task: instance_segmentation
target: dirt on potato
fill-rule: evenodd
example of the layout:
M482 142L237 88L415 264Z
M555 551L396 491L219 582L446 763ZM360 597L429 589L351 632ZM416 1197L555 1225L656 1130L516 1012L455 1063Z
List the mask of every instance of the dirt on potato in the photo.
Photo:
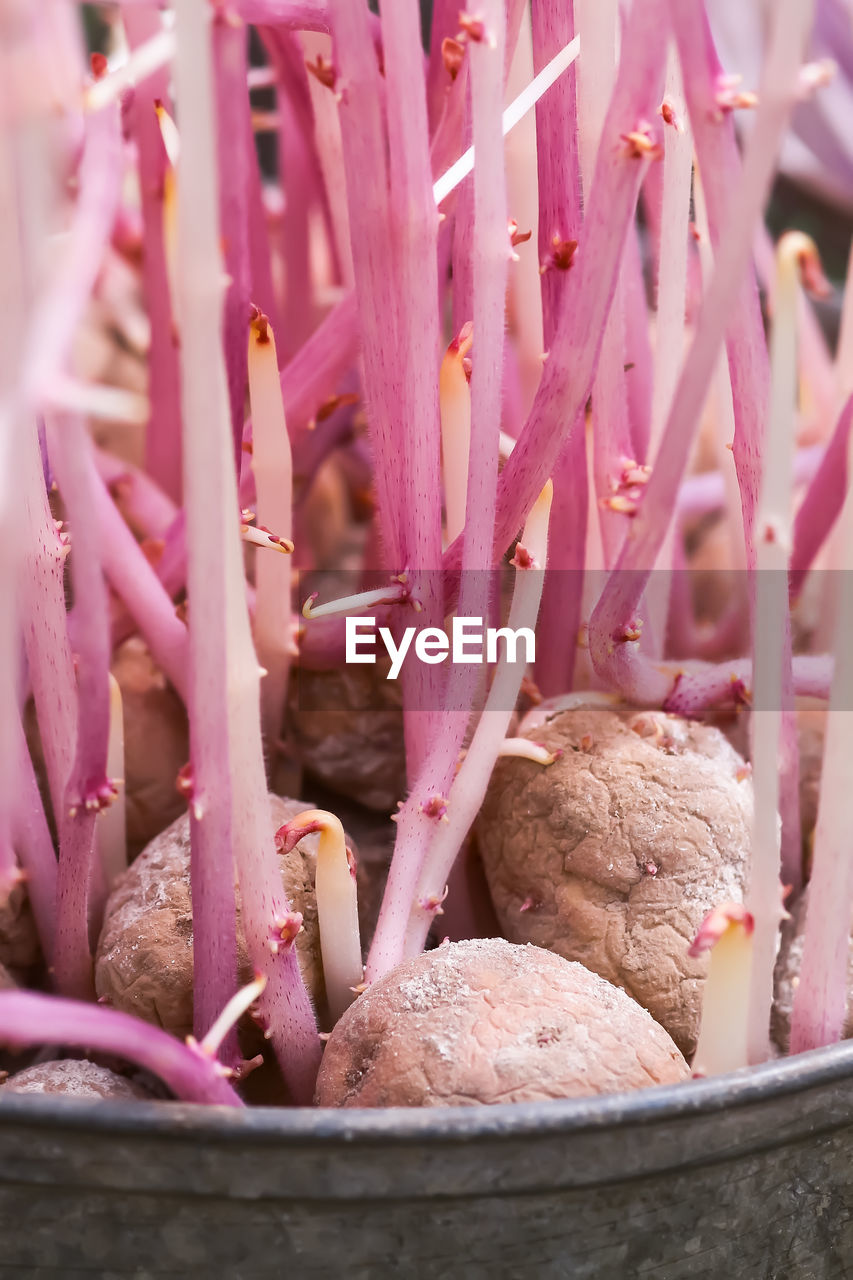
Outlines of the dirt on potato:
M406 962L369 987L343 1016L328 1039L315 1096L319 1106L352 1107L467 1105L528 1101L621 1091L683 1080L689 1073L686 1062L666 1032L626 994L581 966L535 947L513 945L500 938L449 943Z
M498 761L476 828L478 844L503 934L513 942L531 942L583 964L624 989L665 1027L686 1057L695 1050L708 957L690 958L687 950L708 911L722 901L742 902L748 867L753 789L743 762L717 728L656 712L589 706L563 712L526 735L563 755L549 767L510 757Z

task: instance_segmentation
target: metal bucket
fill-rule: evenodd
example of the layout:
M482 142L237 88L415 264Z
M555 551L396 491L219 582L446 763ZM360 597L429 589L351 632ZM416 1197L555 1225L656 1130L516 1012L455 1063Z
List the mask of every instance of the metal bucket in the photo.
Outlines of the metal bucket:
M93 1104L10 1094L0 1100L0 1275L88 1280L169 1276L256 1280L317 1277L518 1277L625 1278L740 1277L821 1279L853 1276L853 1041L727 1077L618 1096L477 1108L323 1111L258 1108L241 1111L170 1104Z

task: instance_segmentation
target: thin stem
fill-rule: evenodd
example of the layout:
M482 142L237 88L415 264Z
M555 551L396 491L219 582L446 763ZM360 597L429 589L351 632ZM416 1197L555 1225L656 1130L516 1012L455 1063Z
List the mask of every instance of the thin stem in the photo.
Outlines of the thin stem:
M703 306L692 345L676 389L658 457L628 539L591 620L590 644L596 669L630 697L653 703L668 696L660 673L646 664L630 639L635 615L651 570L671 522L677 492L723 336L731 329L733 301L739 297L750 258L753 232L767 196L779 143L794 103L801 47L809 25L810 6L800 6L797 0L785 0L778 10L772 48L765 69L765 82L774 89L762 98L747 148L743 176L718 253L714 277ZM755 512L749 507L750 530Z
M389 158L388 245L393 275L389 300L397 350L385 349L385 386L397 389L397 434L406 462L398 495L402 565L412 576L412 587L423 608L425 626L440 626L444 612L439 570L441 560L439 370L441 339L438 308L438 215L432 191L423 55L420 40L420 13L416 0L385 0L380 5L383 38ZM432 735L440 730L437 717L444 680L441 667L409 663L403 670L404 717L408 779L414 780L423 764Z
M16 710L15 719L18 755L17 792L13 808L12 832L14 843L27 883L27 892L32 908L44 957L49 968L53 966L56 919L57 860L39 789L19 715Z
M686 127L681 77L675 50L671 46L668 62L664 104L670 118L664 134L663 189L661 220L662 233L659 242L653 395L649 456L653 466L674 392L685 346L685 323L688 243L693 149L691 131ZM652 631L661 657L666 650L666 633L669 614L673 547L672 542L678 531L672 526L662 547L646 597Z
M163 226L163 187L166 169L166 156L154 108L155 100L168 101L169 69L165 67L136 88L129 109L129 128L138 150L138 165L143 232L143 287L151 334L148 362L150 413L145 439L146 471L171 498L179 500L181 493L180 405L177 352L166 263ZM124 24L131 49L137 49L162 29L160 15L150 8L133 6L124 13Z
M93 515L98 527L100 554L104 570L112 588L125 604L144 638L157 664L161 667L184 700L187 696L187 680L188 643L186 626L176 617L171 598L151 564L122 518L97 472L93 458L87 455L86 462L90 471L89 486Z
M247 56L248 32L245 26L218 10L213 19L212 31L218 155L220 224L228 282L224 304L223 339L230 403L235 462L238 472L241 460L247 379L246 325L250 306L251 273L248 228L248 199L250 166L253 162L254 142L251 126L247 79L248 63Z
M206 1028L235 989L236 949L233 889L235 865L240 884L243 926L251 959L268 982L258 1005L294 1098L303 1103L311 1097L321 1051L314 1016L293 949L271 946L278 922L289 915L271 839L260 724L259 674L251 640L243 574L227 387L221 348L223 282L216 203L217 182L209 19L204 0L177 0L177 48L175 74L182 114L183 145L179 189L179 243L178 278L182 329L182 390L190 616L190 716L194 823L192 865L196 992ZM214 1006L213 992L226 994ZM211 509L218 514L211 528Z
M585 432L575 427L560 454L552 475L554 493L549 536L549 567L543 588L540 633L537 639L536 681L545 696L559 694L572 687L578 630L580 626L588 499ZM572 287L572 270L559 269L553 256L555 244L580 240L582 223L579 142L576 123L576 70L574 65L536 105L536 122L539 205L538 245L540 262L547 268L541 274L542 319L545 350L553 344L564 293ZM535 66L546 63L556 50L571 41L576 31L570 5L555 6L539 2L532 5L532 29Z
M799 597L806 577L819 551L834 529L842 508L848 484L848 450L851 426L853 422L853 395L851 395L841 412L831 438L822 452L822 456L800 505L795 518L791 558L790 589L792 602Z
M751 753L754 800L751 872L746 904L755 922L750 993L749 1048L751 1062L761 1062L768 1056L770 1011L773 997L773 976L782 911L780 876L781 867L778 816L780 797L780 756L784 690L791 680L787 575L792 523L791 496L797 395L796 322L798 259L805 238L794 232L781 240L777 249L776 308L771 337L771 387L762 484L756 522L756 604L754 626L754 656L755 682ZM786 867L786 874L796 875L795 886L800 886L800 867Z
M124 745L124 719L121 689L115 677L109 674L109 733L106 766L107 776L117 788L113 801L98 817L96 824L96 844L99 862L103 870L104 895L108 894L118 878L127 868L126 799L126 783Z
M288 537L292 534L292 462L279 378L274 334L267 318L261 315L253 320L249 330L248 351L248 371L250 402L253 419L253 443L252 468L255 480L258 523L275 530L279 536ZM256 598L254 632L258 660L266 673L261 682L261 719L264 738L272 761L282 729L292 646L291 623L291 564L289 555L269 555L261 553L255 557Z
M660 0L633 7L625 37L623 56L605 126L590 201L585 220L585 242L579 254L571 289L565 292L558 325L531 413L516 447L500 478L494 550L502 555L553 468L567 436L583 422L582 411L589 394L607 313L613 296L624 239L628 231L644 169L643 159L626 153L620 137L635 126L638 119L653 119L662 92L663 72L662 32L667 28L666 7ZM446 567L459 567L461 547L458 543L447 551Z
M496 760L502 751L524 673L523 664L510 663L505 648L498 664L483 712L447 800L445 821L439 826L429 849L412 906L405 941L405 956L410 957L421 951L455 859L483 801ZM517 552L518 563L508 624L511 629L535 628L547 559L548 526L552 491L549 482L532 510L524 528Z
M75 756L57 821L60 835L60 852L57 882L57 916L55 961L57 986L64 994L91 998L94 993L92 963L88 935L89 882L92 872L97 814L111 803L116 789L106 772L109 731L109 670L110 652L107 592L103 576L97 525L93 517L95 476L89 437L81 420L70 418L51 423L52 453L62 495L68 510L75 543L71 563L73 589L80 623L76 637L79 710Z
M759 134L758 117L750 136L742 173L732 114L721 113L717 99L721 69L702 0L669 0L673 29L678 47L684 85L707 208L712 244L718 259L725 255L736 209L743 210L743 192L746 185L746 155L755 154L754 136ZM754 565L753 527L758 496L761 451L769 384L768 360L755 276L748 255L740 273L737 301L727 309L725 335L733 397L735 424L733 454L740 487L748 565ZM779 137L791 108L802 47L801 34L810 28L810 2L798 6L797 25L789 31L789 56L784 64L777 58L766 66L759 102L764 121L767 167L773 167ZM783 118L775 125L772 117L779 112Z

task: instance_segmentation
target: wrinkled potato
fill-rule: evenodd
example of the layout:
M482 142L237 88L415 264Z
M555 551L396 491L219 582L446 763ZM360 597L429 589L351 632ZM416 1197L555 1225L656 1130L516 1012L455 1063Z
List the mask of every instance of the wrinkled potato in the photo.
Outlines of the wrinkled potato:
M806 919L809 891L807 887L793 905L789 907L790 916L782 925L780 946L775 969L775 992L771 1018L772 1038L779 1048L787 1053L789 1046L794 995L798 983L803 956ZM847 1039L853 1037L853 935L848 950L846 983L847 993L847 1011L842 1038Z
M185 810L187 801L176 790L177 774L189 759L189 735L187 715L182 701L155 664L142 640L135 636L123 644L113 656L111 669L121 689L124 715L125 781L128 853L131 859Z
M118 881L108 901L94 968L97 996L116 1008L136 1015L182 1038L193 1031L193 926L190 887L190 821L186 813L155 838ZM305 836L289 855L278 855L283 886L293 910L302 912L304 927L295 941L302 975L315 1003L322 1007L324 994L314 882L318 835ZM311 806L270 795L271 832ZM239 980L242 985L253 979L253 969L239 922L240 906L237 895Z
M624 989L661 1023L687 1057L695 1050L708 955L692 959L687 951L708 910L723 901L742 901L747 876L753 790L742 760L717 728L660 713L588 705L559 714L527 735L563 755L549 767L510 757L498 761L476 828L479 847L502 932L513 942L533 942L583 964Z
M384 679L389 664L375 664L327 670L298 669L291 681L288 711L289 738L305 769L335 792L354 799L367 808L390 813L406 792L405 754L400 683Z
M582 967L536 947L512 945L501 938L449 943L406 962L369 987L342 1017L328 1040L317 1084L316 1101L321 1106L354 1107L463 1105L536 1100L603 1093L680 1081L689 1074L686 1062L666 1032L625 993Z
M31 1066L11 1075L2 1087L5 1091L17 1093L64 1095L69 1098L131 1100L147 1099L151 1095L128 1079L104 1067L85 1060L61 1059Z

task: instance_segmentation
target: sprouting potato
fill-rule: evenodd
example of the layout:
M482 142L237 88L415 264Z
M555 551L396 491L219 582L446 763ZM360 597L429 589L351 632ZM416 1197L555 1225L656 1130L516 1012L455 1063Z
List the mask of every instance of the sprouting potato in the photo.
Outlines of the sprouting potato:
M190 821L186 813L154 839L119 880L109 899L96 955L95 982L98 996L113 1007L134 1014L183 1038L193 1030L193 926L190 887ZM323 1006L324 995L314 883L316 836L305 836L289 854L279 856L282 884L293 910L303 914L303 927L295 942L303 979L316 1004ZM270 796L271 833L308 807L306 803ZM239 976L241 984L251 981L253 972L242 933L238 890L237 903Z
M583 964L624 989L652 1013L689 1058L696 1046L707 956L691 959L687 951L707 912L720 901L742 902L749 860L752 787L744 763L717 728L661 713L596 705L562 712L527 735L562 755L549 767L511 758L499 761L475 830L501 929L511 941L534 943Z
M368 988L343 1016L327 1042L315 1099L320 1106L355 1107L461 1105L522 1101L606 1093L680 1081L688 1075L687 1064L668 1034L625 993L583 967L537 947L513 945L500 938L449 943L400 965Z

